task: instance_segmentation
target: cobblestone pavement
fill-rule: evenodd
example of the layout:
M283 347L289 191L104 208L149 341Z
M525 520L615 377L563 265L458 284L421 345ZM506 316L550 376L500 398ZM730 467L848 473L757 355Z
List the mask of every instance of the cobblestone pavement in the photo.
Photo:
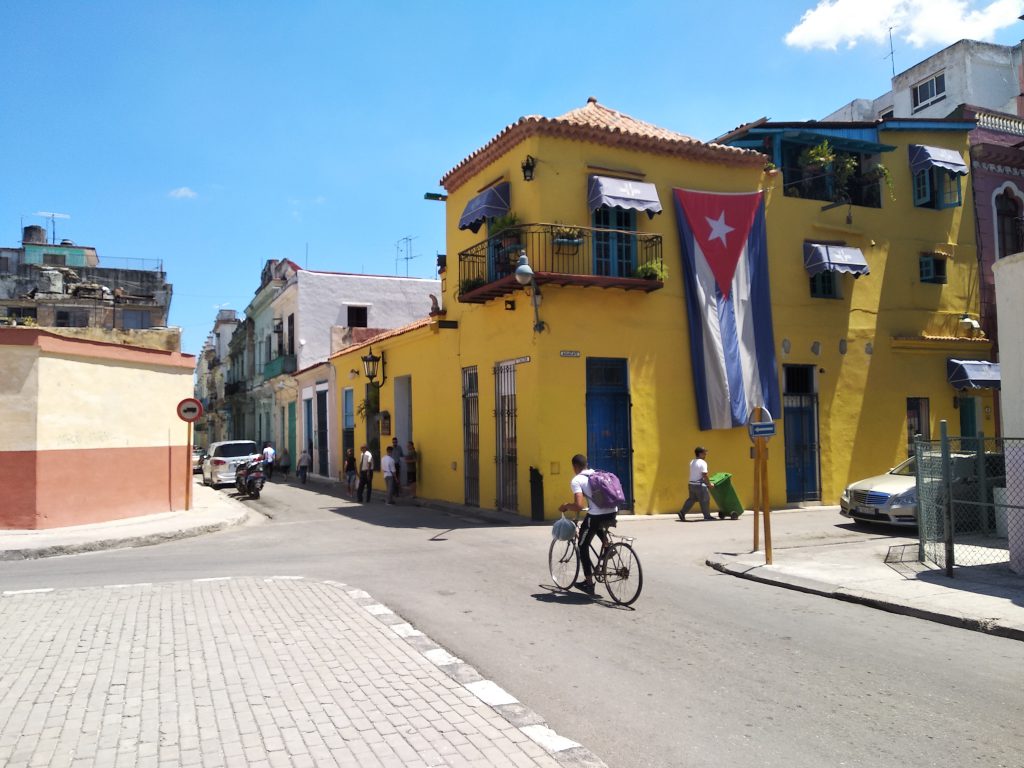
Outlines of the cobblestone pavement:
M604 766L581 746L551 731L540 717L366 594L343 584L283 576L265 579L214 579L162 584L136 584L77 589L0 592L0 764L12 768L43 766L99 767L242 766L512 766Z

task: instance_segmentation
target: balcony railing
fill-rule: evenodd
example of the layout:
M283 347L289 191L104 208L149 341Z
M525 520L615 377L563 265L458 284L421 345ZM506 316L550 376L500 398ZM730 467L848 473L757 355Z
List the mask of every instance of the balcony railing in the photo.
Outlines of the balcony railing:
M293 373L296 369L296 357L293 355L281 355L276 358L264 366L263 377L265 381L286 373Z
M663 287L662 237L655 234L548 224L528 224L505 230L459 253L459 300L468 303L484 303L492 299L522 289L513 276L520 254L525 252L538 284L593 286L650 292Z

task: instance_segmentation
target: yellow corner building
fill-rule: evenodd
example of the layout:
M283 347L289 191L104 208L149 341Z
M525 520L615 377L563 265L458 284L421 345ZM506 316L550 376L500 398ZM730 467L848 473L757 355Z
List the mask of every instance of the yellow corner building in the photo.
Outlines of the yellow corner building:
M986 359L991 346L976 327L978 267L967 162L967 121L889 120L876 123L749 123L709 144L629 117L593 100L555 119L529 115L512 124L445 174L447 249L440 299L429 317L332 356L339 388L341 447L368 445L378 460L385 445L415 443L417 496L551 519L569 495L572 455L586 452L592 465L618 474L634 514L676 513L686 497L689 462L697 445L707 447L711 472L728 471L740 500L750 509L755 487L748 420L773 419L776 432L769 442L768 495L773 508L808 503L835 504L847 482L883 471L907 456L914 435L936 436L940 418L963 434L994 430L990 392L951 374L960 361Z

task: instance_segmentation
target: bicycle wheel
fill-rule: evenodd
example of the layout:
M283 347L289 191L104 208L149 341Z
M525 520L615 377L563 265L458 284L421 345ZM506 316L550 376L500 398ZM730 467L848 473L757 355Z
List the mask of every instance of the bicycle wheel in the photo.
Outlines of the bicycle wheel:
M612 600L618 604L629 606L639 597L642 587L642 571L639 559L632 547L625 543L614 543L609 548L604 558L604 580L606 588Z
M562 590L569 590L576 581L580 566L578 550L575 540L562 541L557 539L553 539L549 549L549 571L554 584Z

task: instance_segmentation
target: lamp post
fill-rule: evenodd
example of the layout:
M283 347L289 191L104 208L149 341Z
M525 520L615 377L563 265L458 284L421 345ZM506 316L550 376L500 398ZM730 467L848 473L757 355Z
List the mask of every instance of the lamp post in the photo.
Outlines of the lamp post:
M364 373L370 384L379 390L383 385L386 380L386 363L383 352L379 355L374 355L371 346L367 354L360 358L363 365ZM381 374L381 380L379 383L375 381L379 370Z
M539 287L536 282L535 274L529 264L525 251L521 251L514 274L516 280L521 286L530 288L531 299L534 311L535 319L533 329L535 333L542 332L546 327L545 323L539 319L539 306L542 299Z

